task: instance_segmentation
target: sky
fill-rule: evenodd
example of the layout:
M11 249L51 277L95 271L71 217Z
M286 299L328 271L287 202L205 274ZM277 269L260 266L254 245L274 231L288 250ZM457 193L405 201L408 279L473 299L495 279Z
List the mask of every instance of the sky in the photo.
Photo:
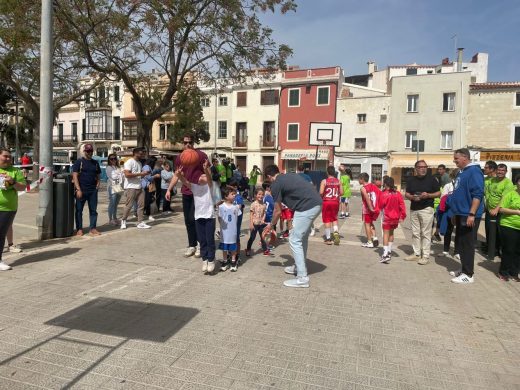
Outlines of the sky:
M520 81L520 0L296 0L298 6L296 12L266 14L261 17L262 21L274 30L273 36L277 42L288 44L294 51L293 57L288 60L288 65L298 65L302 68L333 66L342 66L346 75L367 74L367 61L374 60L380 70L389 65L420 64L439 64L444 57L455 58L455 47L464 47L464 62L469 62L476 52L489 53L488 81Z

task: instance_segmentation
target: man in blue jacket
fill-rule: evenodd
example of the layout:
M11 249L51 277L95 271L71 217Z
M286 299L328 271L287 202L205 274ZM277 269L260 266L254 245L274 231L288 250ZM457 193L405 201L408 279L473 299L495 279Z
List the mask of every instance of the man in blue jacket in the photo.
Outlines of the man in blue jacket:
M451 212L455 219L456 233L456 238L459 244L459 252L461 260L461 271L457 272L449 272L454 277L451 281L455 283L464 284L473 283L475 244L477 238L477 234L484 207L482 200L484 195L484 179L479 163L471 163L469 150L464 148L454 151L454 163L460 170L454 185L454 190L448 201Z

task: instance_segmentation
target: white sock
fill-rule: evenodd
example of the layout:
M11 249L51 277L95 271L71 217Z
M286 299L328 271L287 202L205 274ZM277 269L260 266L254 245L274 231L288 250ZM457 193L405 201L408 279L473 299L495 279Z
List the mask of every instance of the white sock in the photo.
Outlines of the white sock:
M388 245L388 250L390 254L392 251L392 243L394 242L389 242Z
M326 228L325 231L325 235L327 239L331 239L330 238L331 233L330 228Z
M338 232L338 227L336 224L333 228L334 233L335 232Z
M384 251L384 255L387 255L388 253L388 246L383 246Z
M378 240L376 236L373 236L372 241Z

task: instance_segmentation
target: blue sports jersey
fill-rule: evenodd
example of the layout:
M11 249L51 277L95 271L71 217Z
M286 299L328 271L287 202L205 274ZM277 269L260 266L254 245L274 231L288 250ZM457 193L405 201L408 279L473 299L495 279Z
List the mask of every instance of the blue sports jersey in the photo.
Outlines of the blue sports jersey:
M268 194L264 196L263 201L266 205L266 211L265 222L268 223L272 221L272 218L274 210L274 200L272 196Z

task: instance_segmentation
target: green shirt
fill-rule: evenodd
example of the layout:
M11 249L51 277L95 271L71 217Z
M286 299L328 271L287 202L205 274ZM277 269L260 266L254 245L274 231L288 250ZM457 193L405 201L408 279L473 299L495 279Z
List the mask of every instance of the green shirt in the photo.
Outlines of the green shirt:
M509 178L504 178L499 181L497 177L492 177L485 185L485 189L486 209L489 210L496 208L499 204L503 196L509 192L515 190L516 187Z
M351 196L350 180L350 176L347 174L341 174L340 177L340 182L343 188L343 193L342 197L346 198L350 198Z
M520 194L516 191L511 191L506 194L502 199L499 206L506 208L516 210L520 210ZM515 229L520 230L520 215L514 215L502 214L500 218L500 225L503 226Z
M250 174L250 176L248 184L251 186L256 186L258 177L258 171L256 170L252 170Z
M218 164L216 167L218 172L220 175L220 182L222 183L226 183L227 179L226 178L226 169L223 164Z
M0 190L0 211L17 211L18 205L18 197L17 190L11 185L6 185L7 189ZM14 179L16 183L25 183L25 179L22 171L17 168L13 167L9 167L7 168L0 168L0 175L8 175Z

